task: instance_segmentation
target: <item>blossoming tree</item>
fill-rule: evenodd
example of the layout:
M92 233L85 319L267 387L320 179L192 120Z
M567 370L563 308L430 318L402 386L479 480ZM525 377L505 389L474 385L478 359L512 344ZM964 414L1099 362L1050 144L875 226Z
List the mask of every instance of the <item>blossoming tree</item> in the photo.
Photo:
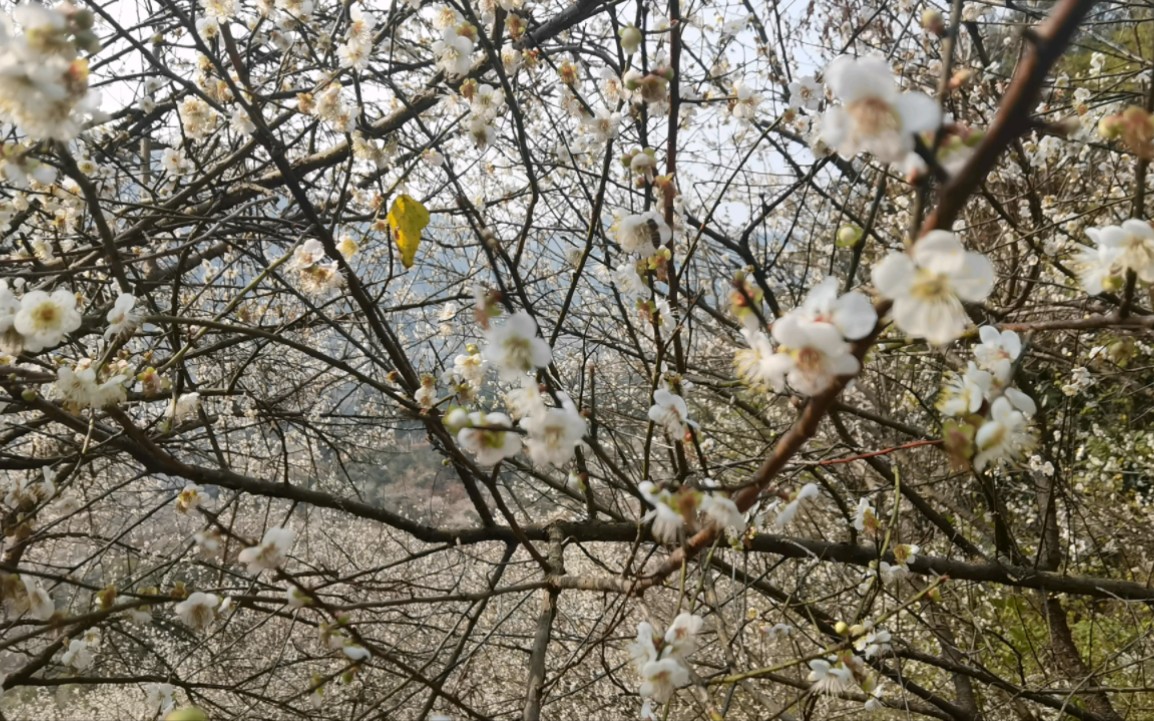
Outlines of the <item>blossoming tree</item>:
M993 5L972 0L713 2L267 0L11 5L0 24L0 419L0 719L569 719L1137 719L1154 717L1154 656L1150 333L1154 327L1154 239L1146 188L1154 147L1154 13L1137 3L1071 0Z

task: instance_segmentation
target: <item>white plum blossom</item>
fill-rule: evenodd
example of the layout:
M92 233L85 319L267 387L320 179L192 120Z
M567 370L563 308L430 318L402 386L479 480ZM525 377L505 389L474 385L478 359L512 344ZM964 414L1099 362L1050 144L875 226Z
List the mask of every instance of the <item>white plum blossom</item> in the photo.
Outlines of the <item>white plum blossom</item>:
M168 407L166 414L174 425L179 423L196 415L200 406L200 398L199 393L193 392L183 394L178 397L171 400Z
M987 371L1001 384L1008 383L1011 377L1013 364L1018 358L1022 349L1021 341L1017 333L1011 330L999 331L991 326L983 326L979 328L980 343L974 347L973 352L978 366Z
M139 315L133 312L137 297L127 293L120 293L105 318L109 325L105 332L105 337L125 335L131 333L139 322Z
M801 394L815 395L829 388L837 377L855 375L860 368L860 362L852 353L851 347L832 323L805 321L796 314L790 313L773 323L772 336L779 344L777 352L766 361L765 371L771 385L779 392L783 392L787 384Z
M23 583L27 597L29 613L33 618L43 622L49 621L55 613L55 605L50 595L42 586L38 579L23 574L20 579Z
M921 92L901 92L885 59L875 55L859 58L843 55L834 60L825 72L825 81L842 105L827 108L822 122L822 139L844 157L851 158L861 152L870 153L884 163L901 163L914 148L914 135L937 129L941 120L941 111L936 101Z
M244 137L250 137L256 130L256 126L249 113L244 107L237 105L230 114L230 128L238 134Z
M295 249L293 255L286 264L286 269L293 270L304 270L326 259L326 252L320 240L311 237Z
M245 548L238 554L238 562L248 565L248 572L255 575L264 570L279 568L284 562L295 540L295 533L290 529L282 527L271 527L266 531L260 544L256 546Z
M1013 387L1008 387L1003 390L1003 396L1010 402L1013 407L1022 412L1025 416L1030 417L1036 414L1037 408L1035 401L1030 396L1018 389Z
M734 365L739 375L749 384L755 386L766 386L773 385L778 377L778 361L772 360L776 352L769 337L761 331L749 328L742 328L742 334L750 348L740 349L735 353Z
M870 629L867 633L857 638L854 642L854 647L857 651L861 652L865 659L871 659L875 657L883 655L891 649L891 644L892 636L890 632L883 629Z
M217 120L216 113L208 103L196 96L188 96L179 103L179 114L185 134L192 140L200 140L206 138L214 131Z
M9 286L7 280L0 279L0 348L13 353L18 353L23 347L23 340L14 327L15 318L21 307L21 303Z
M702 617L688 613L682 613L674 621L660 640L660 650L658 646L658 637L652 625L644 621L638 623L637 639L629 648L631 658L641 677L639 693L642 697L660 703L666 703L676 690L690 684L690 676L687 658L696 649L696 636L702 625Z
M634 664L640 667L649 661L654 660L658 657L655 641L658 637L654 628L649 622L643 621L638 623L637 636L635 641L629 647L631 658Z
M911 254L900 252L891 253L873 268L872 279L879 293L893 301L892 316L897 327L911 336L924 338L933 345L942 345L960 337L969 322L962 302L983 302L992 290L994 281L993 266L984 255L966 250L955 234L947 231L934 230L922 237L914 246Z
M199 630L206 628L215 618L217 609L220 605L220 597L214 594L202 592L194 592L175 606L174 611L177 615L186 625Z
M626 298L633 298L642 295L647 287L644 281L637 271L636 263L631 260L625 260L614 269L612 275L612 281L619 293Z
M817 110L824 96L821 86L811 74L798 78L789 84L788 88L789 92L788 104L790 108L798 109Z
M183 513L187 513L199 507L209 499L208 495L204 493L203 488L197 484L187 483L180 493L177 497L177 510Z
M860 534L868 529L872 531L879 527L879 523L875 509L870 503L868 498L864 497L860 499L855 511L853 526Z
M525 443L530 457L537 466L562 466L574 457L576 449L587 431L587 421L573 404L568 403L559 408L549 408L538 411L522 419L519 425L528 433Z
M517 420L542 414L546 409L539 385L534 379L528 376L523 376L520 387L511 389L504 394L505 403L510 416Z
M375 17L360 4L354 4L349 7L350 25L348 29L346 42L338 47L337 52L342 67L352 68L363 71L367 68L373 44L373 34L376 24Z
M659 703L667 702L671 697L676 689L686 686L690 683L689 671L680 661L674 658L664 658L647 662L640 670L642 681L639 691L641 696L651 698Z
M989 418L977 431L974 441L977 452L973 460L974 468L980 471L992 462L1021 459L1033 446L1035 439L1025 414L1014 408L1010 400L1003 396L995 399L991 405Z
M621 114L601 107L593 116L585 118L582 122L582 130L597 143L604 143L615 138L618 133L618 128L621 118Z
M615 225L615 232L614 236L625 252L644 256L652 254L660 246L668 242L672 235L671 230L660 213L654 210L643 213L628 215L621 218Z
M195 546L194 550L201 558L211 558L217 555L220 551L222 547L221 536L214 530L194 532L193 539Z
M144 686L146 696L146 706L153 715L166 713L171 710L175 705L174 694L176 689L171 684L163 683L151 683Z
M950 373L939 397L937 404L938 409L943 415L956 417L976 413L980 410L993 385L993 375L988 371L979 369L972 360L968 363L967 370L963 374Z
M219 20L215 17L207 16L198 19L196 22L196 29L198 34L206 40L211 40L220 36L220 27Z
M86 670L92 664L93 658L92 653L87 642L82 639L74 639L70 641L67 649L61 658L62 664L69 666L78 671Z
M469 414L469 425L459 430L457 440L463 449L473 454L477 463L484 466L491 466L515 455L520 451L522 443L520 437L512 428L512 421L506 414L476 412Z
M305 607L311 603L310 597L298 587L290 585L285 590L285 598L287 606L292 609L297 609Z
M450 78L462 77L468 74L472 67L472 56L474 49L474 42L468 37L457 34L451 27L444 30L442 39L435 42L432 47L433 52L437 57L437 66Z
M899 563L891 564L885 561L880 561L877 570L877 574L884 585L893 585L910 574L909 570L906 564ZM871 580L874 577L872 572L867 572L866 577Z
M646 501L654 507L641 518L641 524L653 520L652 534L658 541L667 545L673 545L679 542L685 525L684 518L670 504L674 503L673 495L667 490L660 490L650 481L643 481L638 486L639 492Z
M548 343L537 335L537 325L534 319L522 310L510 316L503 325L491 327L486 333L487 344L482 353L484 359L494 366L504 380L516 380L535 369L547 367L552 361L552 354Z
M744 532L746 523L744 515L733 500L718 493L708 493L703 496L698 506L699 510L712 525L723 530L732 537L738 537Z
M837 659L832 656L830 660L820 659L809 660L808 664L811 670L807 678L811 685L811 689L814 693L835 695L846 692L854 686L853 672Z
M414 399L421 408L430 409L436 405L437 397L436 381L431 377L427 377L422 380L421 384L414 393Z
M762 99L745 80L739 80L733 84L733 101L731 113L735 119L750 121L756 118L758 106Z
M182 150L178 148L166 148L161 156L161 166L165 173L170 176L179 176L189 171L189 164Z
M82 323L82 318L76 307L76 297L72 292L65 290L57 290L50 294L44 291L35 290L27 293L21 298L19 311L13 317L13 327L23 338L24 350L34 352L61 343L66 335L79 329Z
M660 388L654 391L653 398L654 402L648 413L649 419L666 430L675 441L684 438L690 424L687 404L682 396L671 393L667 388Z
M781 506L771 525L773 530L780 531L793 522L799 510L810 501L820 495L820 490L816 483L807 483L797 492L789 502Z
M678 512L661 500L656 503L655 507L642 518L642 522L653 519L652 532L653 536L660 542L667 545L674 545L679 542L684 526L684 519Z
M692 613L683 612L677 616L667 629L664 639L664 652L668 655L683 661L696 650L697 636L703 625L703 618Z
M801 305L794 312L806 321L831 323L847 340L857 340L865 337L873 330L877 320L877 314L872 304L866 296L861 293L854 291L839 296L837 278L827 277L809 292Z
M484 360L480 354L476 352L458 354L454 359L454 363L453 372L462 379L475 385L479 385L483 381L485 368L484 364Z
M1138 219L1127 219L1119 226L1113 225L1097 228L1088 228L1086 232L1095 243L1097 247L1085 249L1080 259L1080 276L1087 293L1097 294L1107 290L1117 290L1122 278L1128 270L1134 272L1138 279L1146 283L1154 283L1154 229L1145 221Z

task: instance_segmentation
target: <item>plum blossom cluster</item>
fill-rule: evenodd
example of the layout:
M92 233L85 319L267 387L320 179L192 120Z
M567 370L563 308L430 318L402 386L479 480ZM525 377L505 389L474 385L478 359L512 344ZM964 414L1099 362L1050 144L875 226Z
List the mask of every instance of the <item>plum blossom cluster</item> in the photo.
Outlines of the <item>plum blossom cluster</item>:
M969 362L964 372L949 374L938 401L938 409L950 419L943 424L945 447L955 460L970 463L979 471L991 465L1022 460L1035 445L1036 439L1031 420L1037 409L1033 398L1011 385L1015 365L1022 352L1021 340L1013 330L1000 331L990 326L983 326L979 331L981 343L974 347L974 360Z
M15 142L0 145L0 166L3 172L3 178L16 187L27 190L32 182L42 185L51 185L57 177L55 168L32 157L30 152L34 146L29 144Z
M643 719L653 715L652 705L666 703L678 689L688 686L692 681L688 657L697 649L697 637L703 625L703 619L695 614L681 613L674 620L663 635L658 635L651 623L643 621L638 624L636 640L630 645L629 650L633 663L641 678L639 694L645 700L642 715Z
M863 338L873 331L877 321L876 312L867 297L855 291L839 296L836 278L827 278L810 292L800 306L773 323L771 334L776 347L761 330L757 329L752 314L741 316L744 323L743 334L750 347L736 352L735 363L739 373L750 385L771 387L778 392L783 392L787 386L804 395L816 395L830 387L837 378L856 374L861 366L849 342Z
M865 571L859 588L862 593L867 593L873 584L880 581L883 586L893 586L910 575L910 564L915 561L921 549L917 544L896 544L893 548L893 564L886 560L882 560L871 562L870 567ZM868 508L867 513L873 514L874 510L864 498L863 502ZM858 519L863 515L862 505L858 506Z
M30 508L53 499L56 495L55 474L45 467L40 480L34 480L30 477L21 475L12 477L7 483L0 487L4 494L3 504L13 510L24 508ZM5 578L1 573L0 578Z
M1148 222L1138 219L1128 219L1117 225L1110 225L1099 228L1088 228L1087 233L1096 245L1082 249L1078 258L1079 276L1084 289L1091 294L1120 291L1124 288L1127 274L1132 272L1140 282L1147 284L1154 283L1154 230Z
M337 51L342 67L351 68L362 71L367 69L373 44L373 36L376 24L376 18L360 4L354 4L349 7L350 23L347 32L345 42L338 47Z
M919 91L902 93L885 58L875 55L859 58L844 55L835 59L825 71L825 82L840 104L828 107L822 120L821 139L845 158L851 158L862 152L869 153L884 163L903 163L915 147L914 138L916 134L937 129L941 121L941 110L933 99ZM798 87L799 104L808 100Z
M329 125L334 131L348 133L352 133L356 126L356 119L360 112L359 107L351 106L344 98L343 85L334 79L322 91L315 95L311 93L300 93L297 97L298 108L303 114L314 115Z
M856 687L866 694L865 711L874 711L883 707L881 700L882 690L876 679L867 673L865 659L849 650L845 650L837 654L808 661L810 672L807 678L813 692L818 694L837 695L847 693ZM856 625L848 628L843 622L837 626L850 636L855 636L854 649L864 653L866 659L881 655L890 649L890 635L888 631L873 629L872 625Z
M339 269L337 261L328 257L322 243L316 239L309 239L296 249L286 265L287 269L297 272L301 286L307 293L320 294L343 287L345 280Z
M461 84L460 92L469 102L470 112L466 125L468 135L478 147L486 147L494 140L496 132L495 124L505 105L505 97L502 92L487 84L480 84L471 79Z
M873 268L872 279L879 294L892 301L892 317L896 326L908 335L925 339L932 345L944 345L962 336L970 322L962 302L979 303L985 300L993 289L994 272L992 263L982 254L966 250L957 235L949 231L933 230L918 240L910 253L892 252Z
M10 619L14 619L25 615L42 622L48 622L56 612L54 601L38 579L32 576L12 573L0 574L0 589L3 593L3 609Z
M625 72L621 79L623 88L622 95L635 106L646 106L649 113L660 115L668 112L669 104L669 84L674 78L673 70L669 67L664 65L659 65L647 74L632 68Z
M686 533L692 532L700 526L715 528L732 539L740 539L746 528L745 515L731 498L710 478L703 483L704 490L683 487L674 492L660 487L650 481L643 481L638 486L639 494L652 507L641 519L642 524L652 521L651 532L654 538L667 545L677 545Z
M607 109L601 108L591 115L583 115L581 123L581 128L584 134L585 150L594 150L602 146L607 142L617 137L621 120L621 114Z
M437 58L436 65L449 80L463 77L469 73L472 67L477 31L476 27L464 21L457 11L445 5L438 10L434 20L434 26L441 31L441 38L434 43L432 49Z
M493 366L502 380L517 382L519 386L504 394L509 413L475 411L471 413L460 407L450 409L444 416L445 427L455 433L462 448L473 455L479 465L490 466L517 455L523 447L535 465L561 467L573 459L587 430L587 421L568 395L561 391L554 393L556 406L547 405L537 381L528 374L547 367L552 361L552 352L547 342L537 335L537 324L530 315L522 311L512 314L502 325L489 324L488 319L495 314L496 308L487 294L478 295L477 318L485 320L487 345L479 354L473 345L455 359L453 371L447 375L456 381L457 399L468 403L478 392L486 367ZM520 432L514 428L514 420L518 421Z
M19 4L0 23L0 119L16 126L32 139L72 140L80 133L83 116L94 111L96 104L88 91L88 61L79 56L81 52L92 53L99 49L99 42L93 30L94 16L90 11L77 9L67 4L52 8L33 2Z
M98 409L116 405L123 402L126 397L126 383L130 382L131 376L125 373L115 373L113 366L106 366L98 369L92 359L84 358L73 369L62 365L57 371L57 379L53 387L53 395L74 409Z

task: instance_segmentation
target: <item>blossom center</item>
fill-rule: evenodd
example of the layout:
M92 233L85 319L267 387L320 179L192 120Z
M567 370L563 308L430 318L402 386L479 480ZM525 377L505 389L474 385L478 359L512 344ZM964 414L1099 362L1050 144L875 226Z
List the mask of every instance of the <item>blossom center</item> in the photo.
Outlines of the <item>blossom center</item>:
M796 352L795 362L798 368L804 373L811 373L819 371L822 366L822 353L817 349L810 347L805 347Z
M530 343L529 339L520 337L507 340L504 345L510 364L525 371L531 367L531 358Z
M58 310L54 303L42 303L34 309L31 315L36 327L41 328L49 328L53 326L57 323L59 315Z
M922 272L911 288L911 295L921 301L928 302L944 300L951 295L951 289L947 279L940 275Z
M890 104L876 97L867 97L854 102L847 105L847 111L856 123L859 130L863 135L878 135L888 132L898 132L901 126L899 117Z

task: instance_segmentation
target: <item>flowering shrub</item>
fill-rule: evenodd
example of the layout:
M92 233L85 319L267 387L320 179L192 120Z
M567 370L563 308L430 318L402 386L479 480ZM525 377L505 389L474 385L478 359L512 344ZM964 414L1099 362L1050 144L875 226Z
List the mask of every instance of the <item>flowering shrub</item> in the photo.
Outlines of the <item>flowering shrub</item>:
M115 3L8 6L0 24L0 554L0 718L186 719L303 718L981 719L1150 719L1152 460L1150 334L1154 326L1154 236L1148 187L1154 148L1151 11L1135 2L862 2L760 3L286 0Z

